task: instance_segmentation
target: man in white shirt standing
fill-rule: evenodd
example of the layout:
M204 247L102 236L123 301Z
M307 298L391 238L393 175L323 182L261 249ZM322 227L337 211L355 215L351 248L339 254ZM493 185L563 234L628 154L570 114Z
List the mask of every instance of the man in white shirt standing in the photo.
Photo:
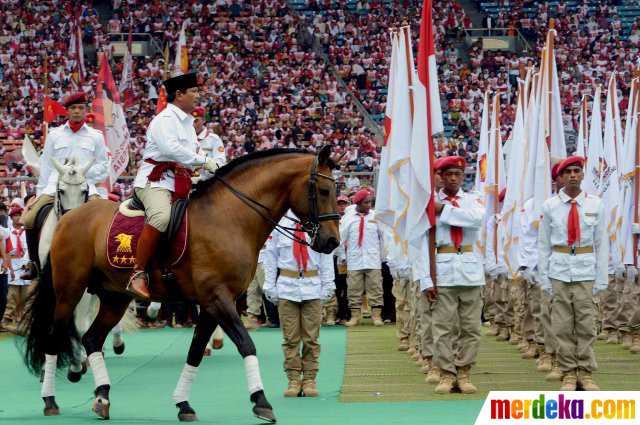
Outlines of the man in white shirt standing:
M355 194L352 201L355 206L355 213L345 214L340 221L340 234L342 243L346 248L347 268L347 293L351 317L346 326L358 326L360 319L363 292L367 294L368 302L371 307L372 318L374 326L384 326L381 316L383 303L383 293L381 267L383 259L384 247L384 231L379 222L374 220L374 212L371 208L372 198L368 190L362 189Z
M193 125L197 136L198 146L198 153L213 159L220 168L227 163L227 159L223 143L220 137L206 127L206 112L204 107L196 107L192 114L194 121ZM207 179L211 177L210 173L202 170L201 175L203 179Z
M279 307L280 322L283 332L284 369L289 381L288 388L284 393L284 397L298 397L301 392L308 397L315 397L319 395L316 382L316 377L319 367L320 345L318 341L322 318L322 304L330 299L335 290L332 255L317 253L298 240L309 241L308 235L303 231L301 226L287 217L298 218L290 211L280 220L280 226L291 227L295 224L295 241L274 231L267 242L264 265L265 276L264 291L267 299ZM300 342L302 342L302 356L300 352ZM304 379L299 379L302 371Z
M109 172L109 160L102 133L86 124L85 120L88 109L88 95L83 92L77 92L66 98L64 102L64 106L69 116L69 121L62 126L52 129L47 136L47 141L40 160L40 173L37 185L37 200L27 207L27 211L22 218L28 237L30 258L36 258L38 254L32 241L37 239L37 235L31 235L39 210L43 207L54 202L59 177L59 173L53 165L52 158L63 164L73 156L81 166L94 160L86 175L87 182L89 187L88 200L100 199L96 185L105 181ZM36 279L37 275L36 264L30 261L28 271L21 277L26 280Z
M551 316L552 330L558 342L557 363L563 379L562 391L575 391L578 385L585 390L600 390L592 378L592 372L598 369L594 350L596 311L593 298L608 288L609 241L605 234L605 210L600 198L584 193L581 188L581 183L584 178L584 157L573 156L564 160L558 167L558 173L563 178L564 188L543 203L540 223L538 247L539 257L538 265L541 290L553 294Z
M463 182L466 163L463 157L453 156L442 160L438 165L445 186L436 196L435 210L436 214L436 263L437 297L432 307L433 361L440 370L440 381L434 392L441 394L450 393L456 384L462 393L467 394L475 393L477 389L470 381L470 369L475 363L481 336L482 287L485 283L482 262L474 252L473 248L485 213L485 209L479 194L475 192L466 193L461 188ZM427 293L432 299L434 290L430 285L428 279L424 279L427 284ZM453 342L456 337L458 342L457 355L453 348ZM460 324L456 333L456 323Z
M196 166L203 166L204 170L213 173L219 168L215 160L197 153L197 136L193 125L194 117L190 114L194 111L199 96L197 74L184 74L170 79L163 82L167 93L168 106L150 122L146 135L147 141L143 155L143 160L134 181L135 194L144 204L146 221L139 240L136 255L136 262L126 290L141 298L150 298L146 268L150 259L154 254L162 235L169 225L172 202L187 196L191 189L191 179L192 169Z
M13 331L17 331L17 325L22 318L22 314L26 311L26 303L29 293L31 281L16 276L15 271L25 268L29 262L29 257L26 244L26 237L23 226L20 221L23 209L17 206L8 213L12 221L9 230L9 235L5 241L5 248L8 255L10 256L12 265L11 277L8 288L8 302L3 317L3 327Z

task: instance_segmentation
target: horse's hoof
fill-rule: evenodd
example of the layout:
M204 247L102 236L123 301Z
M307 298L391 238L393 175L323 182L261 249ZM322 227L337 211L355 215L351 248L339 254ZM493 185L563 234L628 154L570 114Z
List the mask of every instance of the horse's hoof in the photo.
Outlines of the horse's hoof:
M102 399L97 397L93 404L92 410L100 417L106 420L110 419L109 412L110 408L110 404L109 400Z
M209 348L205 348L203 355L206 356L211 356L211 349Z
M218 350L224 347L224 340L222 339L213 339L212 347L214 350Z
M180 422L194 422L199 421L195 413L179 413L178 416Z
M272 409L271 409L264 407L254 406L252 410L253 410L253 414L258 418L271 423L276 423L277 421Z
M58 406L56 402L55 401L55 397L53 396L49 396L47 397L43 397L45 404L44 412L44 416L58 416L60 415L60 411Z
M82 375L86 374L86 373L88 369L88 360L86 359L82 361L81 364L82 367L81 372Z
M82 376L82 371L75 372L71 370L71 366L69 366L67 374L67 377L70 382L75 383L80 381Z
M124 342L119 346L113 346L114 353L117 355L121 355L125 350L125 344Z

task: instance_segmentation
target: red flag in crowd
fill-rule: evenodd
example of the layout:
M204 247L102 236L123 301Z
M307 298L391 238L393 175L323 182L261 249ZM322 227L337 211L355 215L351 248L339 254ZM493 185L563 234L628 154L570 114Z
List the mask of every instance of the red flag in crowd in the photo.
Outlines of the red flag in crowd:
M58 115L66 117L68 116L66 109L59 103L51 99L47 96L45 96L44 105L44 114L43 118L45 122L50 123L55 120Z
M156 114L158 114L167 107L166 89L165 89L164 85L161 85L160 91L159 91L157 103Z

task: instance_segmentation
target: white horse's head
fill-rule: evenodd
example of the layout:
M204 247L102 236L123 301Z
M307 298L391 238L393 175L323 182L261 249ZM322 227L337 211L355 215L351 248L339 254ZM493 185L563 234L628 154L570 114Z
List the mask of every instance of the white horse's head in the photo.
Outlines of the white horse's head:
M86 164L82 165L78 164L75 157L71 157L65 164L62 164L54 158L51 159L54 166L58 172L59 176L56 193L56 213L60 216L72 209L83 204L88 200L89 188L86 178L87 173L94 161L94 158L90 159Z

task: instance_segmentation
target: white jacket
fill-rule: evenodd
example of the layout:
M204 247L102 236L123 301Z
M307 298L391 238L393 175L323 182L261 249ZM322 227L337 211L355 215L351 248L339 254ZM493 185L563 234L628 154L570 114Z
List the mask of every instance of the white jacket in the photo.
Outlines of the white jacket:
M361 216L359 213L345 214L340 221L340 231L341 243L345 246L347 262L347 267L348 271L374 269L381 269L381 264L384 260L384 236L385 232L382 226L378 221L374 220L374 209L364 216L364 232L361 246L358 245Z
M489 273L497 269L498 274L503 275L507 275L509 272L504 256L503 250L504 242L504 233L500 228L503 224L501 215L497 215L488 219L486 225L486 241L485 245L486 249L485 256L485 261L486 271ZM498 230L497 245L497 250L494 249L494 235L497 229ZM497 262L496 259L496 251L497 253Z
M40 159L40 173L36 189L38 197L43 194L55 196L59 175L50 158L54 158L63 165L70 157L75 157L79 165L83 165L93 159L93 162L87 173L86 177L89 188L89 196L99 194L95 185L105 181L109 174L109 161L104 138L102 133L84 124L75 134L66 122L63 126L52 129L48 134L44 150Z
M605 233L605 216L604 207L600 198L586 194L583 190L576 198L578 211L580 219L580 241L576 246L583 247L594 246L594 253L573 255L553 251L553 246L567 246L568 238L568 217L571 207L569 196L562 189L558 194L545 201L542 207L542 216L540 221L538 247L539 256L538 267L541 289L551 291L551 278L565 282L588 281L594 281L594 291L605 290L608 285L608 277L607 272L609 256L609 243Z
M150 159L160 162L175 162L192 169L196 166L204 164L206 159L204 155L196 153L197 147L197 138L193 124L194 119L192 115L186 113L171 103L152 120L147 130L146 136L147 140L143 155L143 160ZM148 181L148 177L154 168L153 164L143 161L134 180L134 187L144 188ZM175 188L175 179L172 171L167 171L162 176L159 182L150 182L150 187L164 188L173 192Z
M463 227L463 237L462 246L473 246L476 241L478 231L481 227L485 212L485 208L479 193L475 192L466 193L460 189L457 194L459 207L453 207L450 202L445 200L446 196L443 188L437 195L437 201L445 205L440 215L436 216L436 247L452 247L453 243L451 239L451 226ZM436 270L437 286L447 287L456 286L480 286L485 284L484 274L482 262L475 252L468 253L436 254ZM429 281L425 287L432 286ZM421 290L423 286L421 281Z
M294 241L274 230L267 242L264 257L264 265L265 279L263 291L266 297L276 305L280 298L296 302L319 299L324 302L330 299L335 292L333 259L331 254L322 254L314 251L308 246L309 259L307 265L307 271L318 270L318 276L311 277L293 278L277 275L278 269L294 271L299 270L297 262L293 254ZM287 227L294 227L294 223L285 216L280 220L280 225ZM288 216L295 217L290 210ZM305 238L308 242L309 238L305 233Z
M519 265L532 269L532 270L536 268L538 264L538 229L535 225L536 217L533 217L533 197L524 203L519 219L520 228L519 231Z
M206 128L197 136L198 146L198 153L213 159L220 168L227 163L227 159L223 143L220 137ZM203 179L207 179L213 176L211 173L202 169L199 173Z

